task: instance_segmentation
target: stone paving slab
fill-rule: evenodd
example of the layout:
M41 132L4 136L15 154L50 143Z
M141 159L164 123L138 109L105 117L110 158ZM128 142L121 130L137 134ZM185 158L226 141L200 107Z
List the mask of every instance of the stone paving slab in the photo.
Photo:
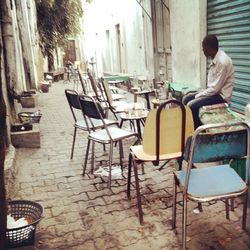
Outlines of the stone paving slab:
M87 142L87 136L85 132L79 131L76 138L74 158L70 161L70 154L73 135L73 120L63 90L72 86L58 82L53 84L48 93L40 93L38 98L39 108L43 114L40 122L41 142L41 149L17 149L16 164L17 173L16 180L17 192L9 194L13 199L26 199L40 202L44 208L44 215L37 229L35 246L26 249L52 250L57 249L89 250L120 249L129 250L150 249L181 249L181 200L178 196L177 217L177 230L171 230L172 203L172 171L174 162L169 168L165 168L161 171L149 164L145 165L145 174L140 174L144 216L145 224L141 226L138 220L134 186L132 186L131 200L126 199L126 191L127 161L129 146L132 142L128 141L124 144L125 160L125 167L122 180L113 180L111 192L107 187L107 178L97 177L90 173L90 165L88 164L86 176L82 176L82 164ZM197 204L188 202L188 249L238 249L245 250L250 249L250 208L248 211L247 232L241 231L241 221L242 207L237 201L235 211L230 213L232 218L226 221L224 202L203 205L204 212L199 214L192 213ZM97 145L97 157L95 167L99 166L107 160L108 155L103 154L103 149L101 145ZM119 162L117 150L115 149L114 161ZM127 98L131 100L131 95L126 94Z

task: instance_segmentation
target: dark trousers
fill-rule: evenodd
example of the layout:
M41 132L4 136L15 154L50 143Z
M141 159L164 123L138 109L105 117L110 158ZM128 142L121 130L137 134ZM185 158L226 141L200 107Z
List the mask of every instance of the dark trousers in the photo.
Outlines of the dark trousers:
M203 125L202 124L199 118L199 109L204 106L222 103L226 103L225 102L222 97L218 94L211 96L207 96L196 98L195 99L195 95L198 93L191 93L193 94L188 94L183 97L182 101L184 105L188 105L192 111L195 129L201 125Z

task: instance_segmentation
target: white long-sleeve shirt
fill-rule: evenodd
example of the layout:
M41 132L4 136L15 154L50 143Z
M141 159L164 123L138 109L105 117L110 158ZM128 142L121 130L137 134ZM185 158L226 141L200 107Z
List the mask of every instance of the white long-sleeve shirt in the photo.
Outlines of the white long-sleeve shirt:
M196 94L195 98L201 97L204 96L211 96L216 94L220 94L225 101L229 103L231 98L233 88L234 78L234 70L231 58L223 51L219 49L216 55L212 61L210 67L208 74L207 83L207 88Z

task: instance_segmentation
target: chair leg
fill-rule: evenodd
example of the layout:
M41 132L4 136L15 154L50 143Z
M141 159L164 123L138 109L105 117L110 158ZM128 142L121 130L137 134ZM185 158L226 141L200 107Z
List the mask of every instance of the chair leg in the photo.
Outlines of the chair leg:
M119 128L123 128L122 127L124 120L122 118L121 121L119 125Z
M177 194L177 183L176 176L174 176L173 184L174 182L173 189L173 201L172 216L172 229L175 229L176 227L176 210Z
M130 130L136 132L135 125L133 120L130 120Z
M72 144L71 155L70 159L73 159L74 147L75 143L76 133L77 128L75 126L74 131L73 140Z
M142 174L145 174L144 163L142 162L141 164Z
M115 112L112 111L113 114L116 119L117 121L118 119L118 118Z
M87 164L88 156L89 152L90 140L88 140L86 151L84 164L83 168L83 172L82 174L84 177L85 173Z
M233 213L234 209L234 198L231 198L230 200L231 203L230 206L231 204L230 208L232 209L230 209Z
M246 223L247 213L248 197L248 191L246 191L246 194L244 196L243 213L242 220L242 229L245 230L246 230Z
M178 169L179 171L182 170L182 160L183 162L182 158L179 158L177 161L178 165Z
M136 189L137 203L139 219L140 224L143 225L143 214L142 210L141 199L139 183L137 167L137 164L135 160L132 161L134 171L135 183Z
M130 152L128 162L128 172L127 187L127 196L129 200L130 198L130 192L131 178L131 169L132 165L131 167L132 161L132 155Z
M92 175L94 171L94 165L95 151L95 143L96 142L92 141L92 149L91 164L91 171Z
M182 226L182 249L185 250L186 250L186 237L187 227L186 229L187 223L187 199L186 195L183 195L183 208L182 221L183 219Z
M114 143L110 142L110 146L109 157L109 175L108 184L108 188L111 189L111 185L112 171L112 166L113 152L113 144Z
M120 163L122 173L123 171L123 161L122 160L124 156L123 151L123 146L122 141L119 141L119 151Z
M200 202L198 202L198 208L199 212L203 212L202 203Z
M230 220L228 219L230 219L229 212L229 199L227 199L225 200L226 214L226 219Z

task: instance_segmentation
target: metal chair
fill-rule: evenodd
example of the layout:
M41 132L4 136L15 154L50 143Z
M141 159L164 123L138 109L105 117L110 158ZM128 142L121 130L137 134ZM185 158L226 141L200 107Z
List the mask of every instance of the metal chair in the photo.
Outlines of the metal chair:
M106 97L103 90L103 86L97 81L90 71L89 69L87 72L91 85L93 91L95 95L96 100L101 103L102 102L107 102ZM117 94L111 93L112 99L115 100L120 100L125 98L124 95L120 94ZM108 106L107 104L106 106Z
M110 111L112 112L116 119L118 119L117 116L117 114L124 112L124 110L128 105L129 104L125 101L118 100L116 101L113 99L112 94L109 88L107 81L102 78L100 82L104 91L106 100Z
M73 116L74 122L74 129L73 140L72 144L71 155L70 159L74 158L73 157L75 142L76 135L77 129L80 129L84 131L88 131L88 129L92 130L96 130L97 129L102 128L103 124L98 120L92 120L91 123L90 122L88 127L86 124L85 118L82 115L80 106L78 100L78 94L75 90L67 89L66 88L65 93L66 97L71 111ZM118 124L117 121L107 120L106 119L106 123L108 126L111 125Z
M106 120L104 118L104 112L101 106L93 97L85 95L80 95L78 99L83 114L85 118L89 133L87 146L84 164L83 169L83 176L85 174L88 158L90 143L92 140L92 157L94 153L94 143L97 142L105 145L108 144L110 145L109 150L109 168L108 187L111 188L111 174L113 158L113 147L117 142L119 143L120 163L122 168L122 159L123 155L122 146L122 141L129 138L134 137L138 138L138 135L136 133L125 130L118 127L112 126L107 126ZM96 131L92 131L89 126L88 119L92 121L93 119L98 120L102 123L102 129ZM92 159L91 170L93 173L94 161L93 156Z
M153 162L154 165L158 165L160 161L167 161L173 159L177 159L179 163L179 169L181 169L181 165L186 138L194 132L194 128L191 110L178 101L174 100L169 100L160 105L158 109L151 110L148 115L146 121L143 134L142 145L135 145L130 148L128 171L127 196L130 199L131 172L132 166L134 172L137 202L140 224L143 224L143 216L139 183L138 172L138 164L142 164L145 162Z
M226 124L216 124L204 125L197 128L185 149L185 159L187 159L187 169L174 172L173 206L172 228L176 229L176 198L177 186L180 188L183 202L182 213L182 249L186 249L187 203L188 200L202 202L207 202L219 200L226 200L226 217L229 218L229 199L236 197L243 196L244 200L243 210L242 227L244 230L246 227L247 204L248 196L248 187L247 187L250 163L250 130L247 124L240 122L236 123ZM229 164L219 164L217 163L200 168L192 168L193 164L197 163L216 162L223 160L247 156L246 165L246 178L244 182L236 172L236 171L229 166ZM222 128L234 127L236 126L240 126L244 129L232 131L228 130L224 132L205 132L208 130Z
M79 69L78 72L78 74L82 89L83 93L86 94L87 94L87 84L86 79L83 78L81 73Z

